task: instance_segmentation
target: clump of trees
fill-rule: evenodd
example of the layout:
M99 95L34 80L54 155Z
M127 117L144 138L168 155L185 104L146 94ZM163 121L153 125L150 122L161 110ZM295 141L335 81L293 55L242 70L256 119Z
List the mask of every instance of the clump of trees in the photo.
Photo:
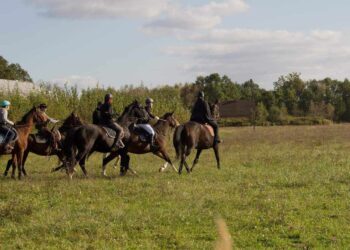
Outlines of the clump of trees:
M30 76L27 71L23 69L20 65L16 63L16 64L11 63L11 64L4 58L1 55L0 58L0 79L16 80L23 81L27 81L32 82L32 80Z

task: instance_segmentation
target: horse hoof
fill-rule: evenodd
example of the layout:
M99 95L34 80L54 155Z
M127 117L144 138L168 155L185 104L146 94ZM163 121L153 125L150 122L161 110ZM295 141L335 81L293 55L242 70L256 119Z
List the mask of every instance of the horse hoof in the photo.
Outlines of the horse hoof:
M163 172L164 170L164 168L162 166L160 169L159 167L159 172Z

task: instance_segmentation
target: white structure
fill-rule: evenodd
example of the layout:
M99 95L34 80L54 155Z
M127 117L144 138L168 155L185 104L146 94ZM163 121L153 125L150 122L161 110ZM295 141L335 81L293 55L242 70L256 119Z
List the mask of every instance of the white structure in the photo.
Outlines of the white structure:
M0 79L0 91L3 92L10 92L18 90L20 94L27 95L32 92L40 91L40 87L31 82L25 82L14 80L8 80Z

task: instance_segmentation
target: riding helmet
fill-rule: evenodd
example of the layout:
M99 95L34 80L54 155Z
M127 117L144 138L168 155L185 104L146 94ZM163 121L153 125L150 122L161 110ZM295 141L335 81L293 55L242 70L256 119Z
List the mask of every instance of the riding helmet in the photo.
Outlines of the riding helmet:
M198 96L198 98L204 98L204 92L203 91L199 91Z
M110 93L109 93L105 95L105 102L106 102L113 98L113 95Z
M147 104L153 103L154 101L152 98L148 97L145 102Z
M1 107L7 107L11 105L11 103L9 101L5 100L4 99L1 103Z

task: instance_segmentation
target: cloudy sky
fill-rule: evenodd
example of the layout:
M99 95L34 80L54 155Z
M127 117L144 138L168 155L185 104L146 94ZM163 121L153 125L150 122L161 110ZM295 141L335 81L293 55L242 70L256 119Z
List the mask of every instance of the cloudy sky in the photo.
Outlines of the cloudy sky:
M329 76L341 79L349 77L350 61L350 16L347 12L350 8L350 1L345 0L203 0L16 0L0 0L0 54L11 62L17 62L30 72L35 81L42 80L60 83L67 82L77 84L81 87L100 85L117 87L127 84L144 84L152 86L194 81L196 76L216 72L230 76L235 81L242 82L252 78L264 88L272 88L274 82L279 76L292 72L300 72L305 79L318 78Z

